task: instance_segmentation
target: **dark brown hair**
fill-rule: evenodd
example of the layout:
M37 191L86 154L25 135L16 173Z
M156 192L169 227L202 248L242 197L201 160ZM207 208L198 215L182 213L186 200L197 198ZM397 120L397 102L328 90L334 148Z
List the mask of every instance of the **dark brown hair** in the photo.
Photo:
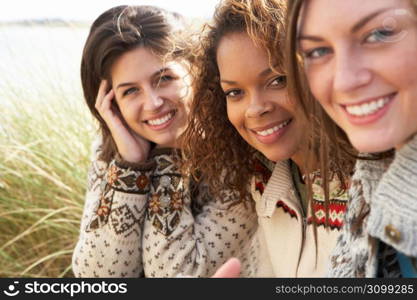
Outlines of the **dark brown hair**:
M257 150L253 148L243 139L230 122L227 115L225 95L220 85L219 72L216 57L217 48L221 39L228 34L244 32L248 33L256 44L261 46L267 51L271 66L282 69L283 55L281 51L283 39L286 0L279 1L267 0L262 1L240 0L225 0L220 3L215 12L212 22L204 28L204 33L199 42L200 47L197 52L195 81L193 86L195 95L191 106L189 125L183 135L183 151L186 158L185 166L193 175L198 177L200 171L204 173L204 177L214 192L221 186L226 186L240 191L242 197L248 197L248 184L250 177L253 173L252 162L253 157Z
M92 24L83 52L81 64L81 79L85 100L93 116L98 120L103 141L103 151L100 159L109 162L117 152L117 148L107 125L95 108L95 103L100 83L102 79L112 80L110 74L112 65L121 55L138 47L145 47L151 50L154 54L159 55L163 58L172 59L183 56L188 59L185 25L183 18L178 14L169 12L163 9L151 6L118 6L110 9L101 14Z

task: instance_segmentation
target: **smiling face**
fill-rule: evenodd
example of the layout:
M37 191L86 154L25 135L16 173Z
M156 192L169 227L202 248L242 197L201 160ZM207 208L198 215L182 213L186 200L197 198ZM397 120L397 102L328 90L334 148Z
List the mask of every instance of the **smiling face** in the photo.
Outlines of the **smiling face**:
M304 56L307 75L311 91L334 121L346 132L352 144L361 152L382 152L402 145L417 132L417 20L409 0L353 0L345 1L323 0L312 0L305 4L299 35L300 49Z
M290 158L297 153L303 134L302 123L294 117L295 109L293 103L288 99L286 85L286 77L273 71L269 63L267 52L255 45L246 33L232 33L223 37L220 41L217 53L217 61L221 79L221 86L226 95L228 119L247 143L262 153L271 160L278 161Z
M127 124L133 131L146 139L155 143L159 146L174 147L177 139L186 127L188 109L187 102L190 97L189 90L188 74L185 66L177 62L164 62L149 50L143 47L139 47L126 53L117 59L113 65L111 70L112 84L120 111Z

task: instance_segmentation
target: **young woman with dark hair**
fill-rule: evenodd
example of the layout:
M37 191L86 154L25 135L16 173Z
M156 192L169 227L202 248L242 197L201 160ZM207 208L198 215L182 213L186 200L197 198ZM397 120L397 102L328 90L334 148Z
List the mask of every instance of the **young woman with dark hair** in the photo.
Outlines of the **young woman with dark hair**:
M182 159L181 151L178 139L187 125L188 107L192 99L190 70L194 67L191 50L193 46L183 19L178 15L152 6L119 6L106 11L93 24L84 49L81 67L81 78L86 101L94 117L99 121L101 138L95 145L93 160L88 177L89 183L79 239L73 255L73 271L77 277L170 277L179 275L200 276L210 276L228 257L237 255L244 261L245 245L256 229L256 217L247 201L231 190L224 188L213 198L204 182L196 183L187 173L181 173L178 166Z
M284 52L286 0L224 0L217 8L212 22L200 43L201 48L196 63L196 72L194 88L195 97L191 105L191 120L185 132L184 149L190 169L198 177L198 169L192 167L198 164L213 190L220 186L229 185L254 199L258 216L259 228L252 242L254 257L251 267L255 270L255 276L268 277L320 277L325 275L330 253L336 243L346 207L346 187L354 160L343 153L335 153L331 147L326 156L318 156L319 148L311 148L311 140L317 139L317 133L312 131L307 116L300 111L299 103L288 95ZM314 157L315 163L307 165L308 157ZM227 268L220 270L220 274L229 274ZM231 269L235 271L236 263L235 259ZM246 264L242 264L242 269L248 268Z

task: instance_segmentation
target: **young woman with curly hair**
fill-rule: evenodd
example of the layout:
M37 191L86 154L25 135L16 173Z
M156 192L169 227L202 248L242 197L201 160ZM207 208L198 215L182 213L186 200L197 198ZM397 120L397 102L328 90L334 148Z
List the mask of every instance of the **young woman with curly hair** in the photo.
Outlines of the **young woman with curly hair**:
M73 272L78 277L171 277L179 275L198 276L210 276L229 256L237 256L244 261L244 250L241 245L246 244L256 229L256 218L249 206L230 190L223 188L216 197L212 196L203 182L197 184L186 174L180 172L178 164L181 159L181 152L177 141L187 124L188 106L192 98L190 71L193 67L193 60L189 50L193 45L183 19L179 15L151 6L117 6L105 12L96 19L92 26L84 48L81 67L81 76L85 99L93 115L99 122L102 139L96 143L91 167L88 177L88 187L79 240L73 254Z
M328 121L322 129L328 131L337 125L345 132L353 146L362 154L356 165L350 190L349 209L342 235L332 256L329 275L339 277L417 277L417 188L417 71L417 0L359 0L343 1L317 0L311 1L293 0L289 10L289 33L288 37L289 73L297 94L297 85L309 86L311 91L297 97L307 111L318 106L326 111ZM334 147L342 147L336 142Z
M189 125L184 133L183 149L187 158L185 168L208 182L213 191L227 185L239 191L242 198L253 197L260 226L250 246L254 259L247 264L242 264L242 269L252 268L255 276L272 277L303 277L324 276L330 253L336 242L346 207L345 183L351 171L352 159L342 152L334 152L333 148L328 149L328 154L318 157L319 150L310 146L319 133L310 130L311 126L307 121L310 117L300 111L298 103L288 96L286 70L284 63L284 49L286 0L225 0L217 7L213 21L200 43L201 47L196 62L197 66L194 87L195 96L191 106ZM306 163L309 156L317 160L312 165ZM200 176L199 171L204 169L204 176ZM341 138L339 131L335 136Z

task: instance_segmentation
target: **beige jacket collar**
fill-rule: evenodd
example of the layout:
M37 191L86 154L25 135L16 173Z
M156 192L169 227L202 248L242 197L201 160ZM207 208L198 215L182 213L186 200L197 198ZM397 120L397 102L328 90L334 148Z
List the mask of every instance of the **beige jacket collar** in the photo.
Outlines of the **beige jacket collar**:
M276 163L275 167L266 187L263 196L259 195L258 199L255 199L257 208L258 215L261 217L266 217L270 218L273 214L277 206L277 199L282 201L291 208L298 211L300 209L300 205L296 196L295 192L295 188L292 181L292 176L290 171L289 163L287 159L286 161L281 161ZM252 182L253 186L255 184L253 180Z

